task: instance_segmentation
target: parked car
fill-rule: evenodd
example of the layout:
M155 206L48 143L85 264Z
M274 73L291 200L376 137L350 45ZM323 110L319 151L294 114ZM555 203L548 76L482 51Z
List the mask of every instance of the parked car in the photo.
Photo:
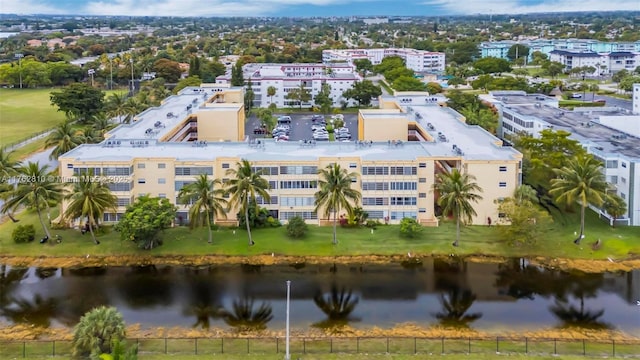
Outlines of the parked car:
M311 126L311 130L314 132L320 130L325 130L326 132L326 128L325 125L322 125L316 124Z
M578 99L582 98L582 94L578 93L575 93L575 92L571 94L571 98Z
M327 132L326 134L322 133L324 134L314 134L313 136L314 140L321 141L328 141L329 139L329 135Z

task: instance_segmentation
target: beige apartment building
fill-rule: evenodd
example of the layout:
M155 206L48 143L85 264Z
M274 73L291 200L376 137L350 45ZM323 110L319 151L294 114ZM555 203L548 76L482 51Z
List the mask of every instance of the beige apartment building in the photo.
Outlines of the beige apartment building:
M272 216L284 222L294 216L302 216L308 223L323 224L327 221L314 212L314 195L317 190L318 170L334 163L360 175L352 179L354 188L362 193L361 207L369 213L370 218L397 224L404 217L413 217L425 225L437 226L439 214L433 189L436 174L458 167L475 176L482 191L483 200L474 206L478 215L473 220L473 224L486 224L487 218L498 219L496 200L511 196L521 180L521 154L512 148L503 146L500 140L478 127L466 125L461 115L443 106L445 98L429 96L425 93L404 93L380 98L380 109L360 111L358 115L358 139L350 142L323 142L255 140L246 135L243 102L243 89L221 84L204 84L200 87L190 87L165 100L161 106L148 109L137 116L132 124L120 126L109 133L107 139L100 144L82 145L59 157L61 175L67 177L93 169L94 174L109 177L111 190L118 198L117 212L104 214L104 222L118 221L128 206L139 196L145 194L167 198L175 204L181 188L203 173L227 181L226 169L234 168L241 159L246 159L263 172L270 185L270 203L258 198L259 204L268 209ZM188 204L179 204L177 223L188 223ZM231 210L227 219L215 219L219 224L236 224L236 210Z

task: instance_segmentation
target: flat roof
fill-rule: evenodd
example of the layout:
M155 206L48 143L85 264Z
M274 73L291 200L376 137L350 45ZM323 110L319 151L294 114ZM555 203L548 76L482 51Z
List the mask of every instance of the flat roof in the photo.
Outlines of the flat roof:
M207 107L202 106L217 92L215 87L208 88L192 87L184 88L178 95L173 95L164 100L160 107L152 107L135 116L133 123L121 125L109 132L109 141L139 139L146 140L160 139L191 114L200 111L213 111L220 108L239 107L243 104L237 103L220 103L219 106ZM189 109L186 108L190 105Z
M629 115L614 108L606 108L597 110L593 108L584 108L579 111L570 111L545 105L537 106L533 104L531 105L522 105L515 107L506 107L511 111L525 116L534 117L547 123L552 126L554 130L563 130L573 133L571 137L586 145L591 144L598 150L607 153L622 154L631 158L640 158L640 139L624 132L599 124L599 116L616 116Z
M148 109L137 116L134 123L121 125L110 132L110 137L99 144L87 144L79 146L60 157L77 161L106 162L130 161L135 158L172 158L178 161L211 161L219 157L245 158L251 161L315 161L323 157L357 157L365 161L387 160L392 161L411 161L420 157L453 158L461 157L468 160L513 160L521 155L514 148L496 145L501 141L480 127L467 125L461 121L461 115L451 109L438 106L434 103L440 97L414 94L399 95L399 101L409 101L426 105L402 105L403 113L396 109L383 109L361 112L364 118L376 118L402 117L420 124L424 130L429 132L436 141L432 142L395 142L391 141L375 142L318 142L311 144L303 142L277 142L273 140L260 139L261 145L245 142L162 142L158 140L182 122L192 112L185 108L190 105L198 111L215 111L219 108L225 108L243 105L232 103L221 103L219 107L200 107L220 89L214 87L189 87L163 102L161 106ZM433 101L433 105L424 103ZM174 115L167 117L168 112Z

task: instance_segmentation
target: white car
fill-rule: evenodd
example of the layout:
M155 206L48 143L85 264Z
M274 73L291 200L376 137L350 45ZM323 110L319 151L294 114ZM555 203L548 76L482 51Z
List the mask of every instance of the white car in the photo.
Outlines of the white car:
M578 99L582 98L582 94L578 93L572 93L571 96L571 98Z
M326 132L326 127L323 125L317 124L315 124L311 126L311 130L315 132L316 131L321 130L325 130Z

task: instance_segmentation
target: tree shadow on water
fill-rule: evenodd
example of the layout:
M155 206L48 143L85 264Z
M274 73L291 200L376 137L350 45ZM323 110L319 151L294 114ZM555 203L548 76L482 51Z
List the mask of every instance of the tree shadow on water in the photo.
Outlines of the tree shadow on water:
M249 297L244 297L233 301L232 310L221 309L219 314L222 317L226 324L238 331L253 331L266 329L267 323L273 319L271 304L264 302L258 307L254 309L254 299Z
M345 326L350 322L358 321L361 319L352 317L351 314L359 302L359 298L353 295L352 290L347 290L344 287L339 290L337 286L333 284L329 293L325 295L319 289L314 297L314 302L319 309L328 317L324 320L313 324L312 326L314 327L326 329L331 328L337 328Z
M443 292L440 296L440 301L442 308L440 312L432 314L435 318L439 320L439 324L446 327L469 328L469 324L477 320L482 317L482 313L467 313L475 301L477 296L469 290L462 290L456 287L447 290L446 296Z

